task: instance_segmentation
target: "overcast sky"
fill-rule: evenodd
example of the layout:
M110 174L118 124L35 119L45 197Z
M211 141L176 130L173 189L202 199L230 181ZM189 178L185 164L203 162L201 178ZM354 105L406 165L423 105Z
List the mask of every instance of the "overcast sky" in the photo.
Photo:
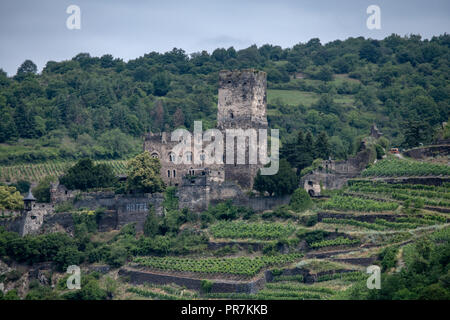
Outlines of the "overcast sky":
M48 60L59 61L69 59L81 52L89 52L93 57L109 53L126 61L152 51L165 52L175 47L184 49L188 54L206 49L210 52L218 47L242 49L253 44L261 45L267 43L288 47L315 37L320 38L323 43L338 39L361 36L380 39L392 33L402 34L420 34L426 38L450 32L450 0L409 0L405 1L357 0L272 0L159 0L96 0L0 0L0 67L10 75L14 75L19 65L26 59L30 59L38 65L40 71ZM381 7L381 30L369 30L366 26L367 15L366 10L371 3ZM66 21L69 16L66 12L67 7L73 4L81 8L81 30L69 30L66 26Z

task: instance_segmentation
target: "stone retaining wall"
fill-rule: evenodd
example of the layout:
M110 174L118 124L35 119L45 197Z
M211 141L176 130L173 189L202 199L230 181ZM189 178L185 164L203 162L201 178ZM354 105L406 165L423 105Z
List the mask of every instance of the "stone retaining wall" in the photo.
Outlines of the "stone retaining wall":
M153 273L149 271L134 270L129 268L123 268L119 270L119 276L127 277L130 283L137 284L151 283L161 285L169 284L173 283L193 290L201 291L201 284L203 280L173 275L166 275L158 273ZM256 280L245 282L241 281L209 280L213 283L210 293L255 293L265 285L265 277L262 277Z

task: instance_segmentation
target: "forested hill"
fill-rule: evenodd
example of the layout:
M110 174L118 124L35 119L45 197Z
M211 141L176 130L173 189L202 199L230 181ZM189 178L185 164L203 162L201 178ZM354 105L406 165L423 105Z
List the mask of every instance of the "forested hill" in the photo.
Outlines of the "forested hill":
M323 44L317 38L285 49L273 45L254 46L238 51L232 48L214 50L211 55L205 51L189 55L179 48L163 54L152 52L127 63L110 55L92 57L87 53L80 53L70 60L59 62L49 61L39 75L32 61L24 62L14 77L9 77L0 69L0 164L23 162L37 162L55 159L75 159L84 156L100 159L129 157L141 149L141 134L147 131L169 130L183 125L190 128L195 120L204 120L204 128L215 126L217 96L218 70L226 69L256 68L268 72L268 115L271 128L281 128L280 134L283 141L295 137L298 128L312 133L327 132L334 157L344 157L353 151L357 138L368 133L373 121L395 146L404 143L404 130L416 130L415 139L406 140L406 145L431 142L435 129L444 121L448 121L450 100L449 66L450 54L450 35L446 34L426 40L414 35L403 37L392 35L380 41L360 37Z

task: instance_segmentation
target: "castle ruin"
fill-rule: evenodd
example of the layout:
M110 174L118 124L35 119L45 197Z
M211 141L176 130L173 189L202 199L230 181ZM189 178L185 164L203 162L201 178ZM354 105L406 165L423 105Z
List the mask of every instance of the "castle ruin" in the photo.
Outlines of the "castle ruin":
M185 177L206 176L207 180L219 183L227 181L236 183L243 189L253 189L253 180L262 164L249 164L249 145L250 137L245 137L245 160L244 164L237 162L237 154L243 150L237 150L237 137L234 138L234 158L232 163L215 163L211 165L204 165L204 154L195 154L193 145L190 145L192 151L177 155L172 150L180 141L171 141L171 134L166 132L158 133L149 132L144 138L144 150L149 152L153 158L160 158L162 178L167 185L181 186ZM244 130L253 129L267 129L268 125L266 113L267 101L266 91L267 83L267 76L265 72L249 69L244 70L226 71L219 72L218 108L217 117L217 127L222 133L223 137L226 137L226 131L230 129L240 129ZM183 163L176 163L176 157L182 157ZM224 156L226 153L226 145L224 145ZM202 141L203 148L206 141Z

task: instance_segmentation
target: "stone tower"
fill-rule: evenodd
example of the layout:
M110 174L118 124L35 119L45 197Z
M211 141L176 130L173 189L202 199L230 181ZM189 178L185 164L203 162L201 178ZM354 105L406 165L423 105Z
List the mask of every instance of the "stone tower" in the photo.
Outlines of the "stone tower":
M267 129L268 126L266 113L267 99L266 93L267 81L267 76L265 72L250 69L245 70L225 71L219 72L219 81L218 104L217 125L220 130L225 131L228 129L241 129L245 130L253 128L258 132L258 129ZM236 147L237 141L235 137L235 159L233 164L225 164L225 180L235 182L245 189L251 189L253 185L253 180L256 175L257 171L262 165L254 164L249 164L248 153L248 138L246 142L245 155L245 164L237 164L236 157L237 152Z
M249 128L267 128L266 106L267 104L266 90L267 82L267 76L265 72L249 69L244 70L226 71L220 71L219 76L218 107L217 122L219 129L238 128L246 129Z

